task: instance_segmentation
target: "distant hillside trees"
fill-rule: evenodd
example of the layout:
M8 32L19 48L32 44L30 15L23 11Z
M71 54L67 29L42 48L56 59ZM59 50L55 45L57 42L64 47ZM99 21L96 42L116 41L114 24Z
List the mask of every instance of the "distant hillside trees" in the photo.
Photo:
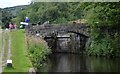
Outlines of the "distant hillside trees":
M69 21L78 19L82 18L84 13L83 12L80 7L80 3L79 2L71 3L63 2L65 3L55 3L53 2L47 3L48 2L44 3L40 2L40 3L38 2L33 4L32 4L25 10L20 13L17 19L18 19L18 22L23 21L23 18L27 17L26 16L30 18L30 22L32 23L36 23L40 22L42 23L46 21L50 21L52 23L65 23Z
M2 23L2 28L6 28L4 27L8 28L9 26L9 24L10 22L15 23L17 22L17 19L16 18L21 11L28 7L27 5L22 5L24 6L18 6L5 8L4 9L0 9L0 19Z
M8 11L4 10L2 10L2 28L9 28L9 23L10 23L12 18L9 13Z

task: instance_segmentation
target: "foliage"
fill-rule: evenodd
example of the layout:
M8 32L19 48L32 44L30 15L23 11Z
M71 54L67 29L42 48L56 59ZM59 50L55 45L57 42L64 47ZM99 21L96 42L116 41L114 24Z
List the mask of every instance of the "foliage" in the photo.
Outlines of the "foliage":
M120 6L119 5L120 3L95 3L91 4L91 6L92 7L90 10L89 8L87 12L90 13L86 15L88 16L86 16L88 20L89 23L93 26L118 26L120 22L120 18L119 20L120 16L119 13L120 15Z
M25 20L26 15L25 17L26 14L25 11L21 11L21 12L18 17L19 18L15 18L17 19L13 21L17 23L17 25L20 25L20 22L24 22Z
M81 3L77 2L69 3L66 2L62 3L57 3L51 2L53 3L48 2L44 3L45 2L38 2L31 4L28 8L24 10L18 15L17 19L13 19L13 21L16 21L18 25L22 20L24 23L24 20L26 16L30 18L30 23L42 23L46 21L50 21L50 23L66 23L69 21L75 20L78 19L83 19L87 20L87 22L91 29L91 38L92 40L90 48L87 50L88 54L96 55L101 56L119 56L120 50L120 44L119 46L120 40L119 41L120 33L120 29L119 31L120 23L120 2L115 2L117 3L111 2L112 3L107 2L87 3ZM41 47L36 47L39 48Z
M119 37L113 38L115 39L111 38L111 36L107 34L102 37L99 37L103 35L98 35L100 36L94 39L93 40L90 46L90 49L86 50L88 51L88 54L99 56L108 56L109 57L120 56L119 54L120 52L119 48L120 50L120 43L119 45L120 40Z
M39 68L42 66L45 61L47 57L45 57L51 53L51 51L43 40L39 39L38 38L36 42L36 39L31 37L27 37L28 43L28 45L29 49L28 47L29 55L30 59L31 59L33 66L38 69Z
M88 54L100 56L120 56L119 53L120 55L120 44L119 46L120 41L119 36L120 38L120 29L119 31L120 23L120 8L119 3L120 5L119 1L118 3L93 3L89 4L91 3L86 3L82 4L83 8L86 12L86 14L85 18L86 18L88 23L91 28L91 38L92 40L90 48L87 50Z
M11 18L9 12L5 10L2 10L2 28L7 27L8 29L9 26L10 21L11 23Z
M6 28L10 27L8 26L10 22L14 23L19 22L17 21L22 19L24 18L20 18L24 16L20 15L21 17L18 19L16 19L16 18L20 12L27 8L29 6L25 5L22 6L9 7L2 9L0 9L0 15L2 18L0 18L0 19L2 22L2 28L8 27ZM17 23L17 24L21 24L19 23L21 22ZM1 16L1 15L2 15L3 16ZM1 25L1 24L0 23L0 25Z
M18 18L19 20L20 18L19 22L22 21L23 18L25 18L25 16L26 16L30 18L30 22L32 23L36 23L40 22L42 23L46 21L50 21L52 23L62 23L67 22L73 20L79 19L82 18L83 14L83 11L81 9L80 4L79 2L71 3L58 3L50 2L46 3L48 2L44 3L45 2L41 3L43 2L38 2L33 4L32 4L25 10L19 14ZM26 15L24 16L21 15ZM21 17L22 19L20 19Z

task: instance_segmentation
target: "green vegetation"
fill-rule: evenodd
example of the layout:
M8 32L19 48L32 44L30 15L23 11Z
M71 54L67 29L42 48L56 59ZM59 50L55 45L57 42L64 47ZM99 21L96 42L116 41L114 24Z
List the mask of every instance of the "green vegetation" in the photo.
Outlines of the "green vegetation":
M0 28L0 53L2 49L2 32Z
M28 46L29 56L32 62L33 66L37 69L38 69L43 66L47 57L45 56L48 56L51 52L51 51L48 47L46 42L43 40L42 39L33 37L27 36Z
M4 14L3 15L3 22L9 23L10 21L18 23L17 24L17 25L21 25L19 23L24 20L26 16L30 18L30 23L42 23L46 21L50 21L50 23L57 23L55 24L62 23L67 23L70 21L81 19L87 20L87 22L91 29L91 33L90 31L91 36L90 38L92 42L91 43L89 47L86 51L88 55L105 56L112 57L116 57L120 56L120 29L119 31L120 25L120 2L116 3L78 3L80 2L68 3L64 2L64 3L49 3L36 2L38 3L34 3L29 6L28 7L28 8L24 10L19 13L17 18L12 19L8 18L5 18L8 13L4 11L6 13ZM31 60L34 67L38 68L42 65L46 58L46 55L50 54L50 50L47 46L45 42L41 42L41 39L31 37L27 37L28 43L28 48L29 56ZM24 63L20 61L22 59L17 60L15 59L22 57L24 57L26 53L22 54L24 52L23 49L27 49L22 45L26 45L24 41L20 40L22 38L22 34L21 30L20 33L18 30L18 35L16 32L12 32L13 36L13 39L17 39L13 41L12 41L14 45L14 46L12 44L12 51L18 53L14 53L12 54L16 55L11 57L17 61L12 65L14 65L16 70L13 69L13 71L18 71L21 66L17 67L17 63ZM26 67L23 67L21 71L25 71L27 70L23 70L24 68L26 69ZM17 48L17 50L15 50L16 48L13 47L18 47ZM23 61L26 58L22 58ZM17 54L18 56L17 58L16 56ZM18 55L19 53L21 54L19 55ZM19 52L17 51L20 50ZM5 21L6 20L8 21ZM19 42L16 42L17 41ZM20 44L21 43L23 44ZM14 60L13 61L14 63Z
M13 62L13 68L9 68L5 67L4 70L4 72L28 72L30 67L32 67L32 66L28 57L27 58L26 41L25 43L26 39L25 41L25 36L23 32L25 31L23 30L17 30L10 32L11 36L11 49L12 57L11 58Z
M14 18L18 16L18 12L19 14L20 12L28 7L28 5L19 5L21 6L8 7L3 9L3 10L8 11L12 18Z
M16 23L16 18L20 12L28 7L27 5L22 5L24 6L18 6L5 8L4 9L0 9L0 26L2 24L2 28L6 28L4 27L8 28L9 27L9 23L12 22L12 23ZM2 20L2 23L1 22ZM19 21L19 23L20 23L20 22Z
M119 31L120 23L120 5L119 1L118 3L105 3L107 2L101 3L81 3L77 2L73 3L48 3L44 3L40 2L42 3L34 3L30 5L27 9L21 12L16 20L17 20L16 22L24 21L24 19L27 15L30 19L30 22L33 23L37 23L41 22L42 23L46 21L50 21L50 23L67 23L69 21L80 19L85 19L91 28L91 37L90 37L92 42L91 42L90 46L87 50L87 52L89 55L104 56L120 56L120 38L119 40L120 34L120 29Z
M8 29L9 26L10 21L11 23L11 18L9 12L6 10L2 10L2 28L7 27Z
M56 23L54 24L59 23L67 23L69 21L79 19L83 17L83 11L81 9L80 4L79 2L75 3L77 2L69 3L66 2L62 3L47 2L43 3L45 2L37 2L35 3L30 5L27 9L23 11L19 14L17 19L16 19L18 23L18 25L20 21L24 21L24 20L26 16L30 18L30 22L33 23L37 23L41 22L42 23L46 21L50 21L50 23Z
M88 54L92 55L103 56L110 56L112 57L116 56L120 56L120 30L119 31L120 25L120 8L119 3L120 5L119 1L118 3L84 3L80 6L84 6L83 7L86 12L86 14L85 18L86 18L88 23L91 28L91 37L92 41L89 49L87 50Z

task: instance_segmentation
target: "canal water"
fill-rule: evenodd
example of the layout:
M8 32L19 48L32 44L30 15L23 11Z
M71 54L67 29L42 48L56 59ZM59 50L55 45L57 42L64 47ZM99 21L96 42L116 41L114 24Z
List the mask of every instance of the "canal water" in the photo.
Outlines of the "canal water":
M81 48L82 44L84 45L84 43L81 43L82 42L84 42L84 38L83 41L79 40L81 39L80 37L75 35L76 36L74 36L70 38L66 38L68 39L64 38L60 39L60 38L55 41L55 39L46 39L47 43L48 41L48 46L52 48L52 50L55 50L51 52L53 52L49 57L43 67L39 68L41 69L37 71L39 72L120 72L120 59L118 58L107 58L103 57L87 56L83 55L79 53L81 49L82 49L83 51L84 49Z
M120 72L120 59L118 58L112 58L98 57L88 56L84 56L79 54L75 54L61 53L54 53L56 54L52 54L47 61L45 66L40 69L39 72Z

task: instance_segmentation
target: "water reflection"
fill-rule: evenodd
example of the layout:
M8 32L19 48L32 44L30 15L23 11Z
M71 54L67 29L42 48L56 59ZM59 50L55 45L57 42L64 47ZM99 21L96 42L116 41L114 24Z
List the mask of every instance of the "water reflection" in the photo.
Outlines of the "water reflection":
M69 54L63 53L65 54L52 54L47 62L46 66L45 66L38 71L43 72L120 72L119 69L120 69L119 64L120 66L120 61L119 63L120 60L116 58L116 59L100 58L92 57L84 56L77 54Z

